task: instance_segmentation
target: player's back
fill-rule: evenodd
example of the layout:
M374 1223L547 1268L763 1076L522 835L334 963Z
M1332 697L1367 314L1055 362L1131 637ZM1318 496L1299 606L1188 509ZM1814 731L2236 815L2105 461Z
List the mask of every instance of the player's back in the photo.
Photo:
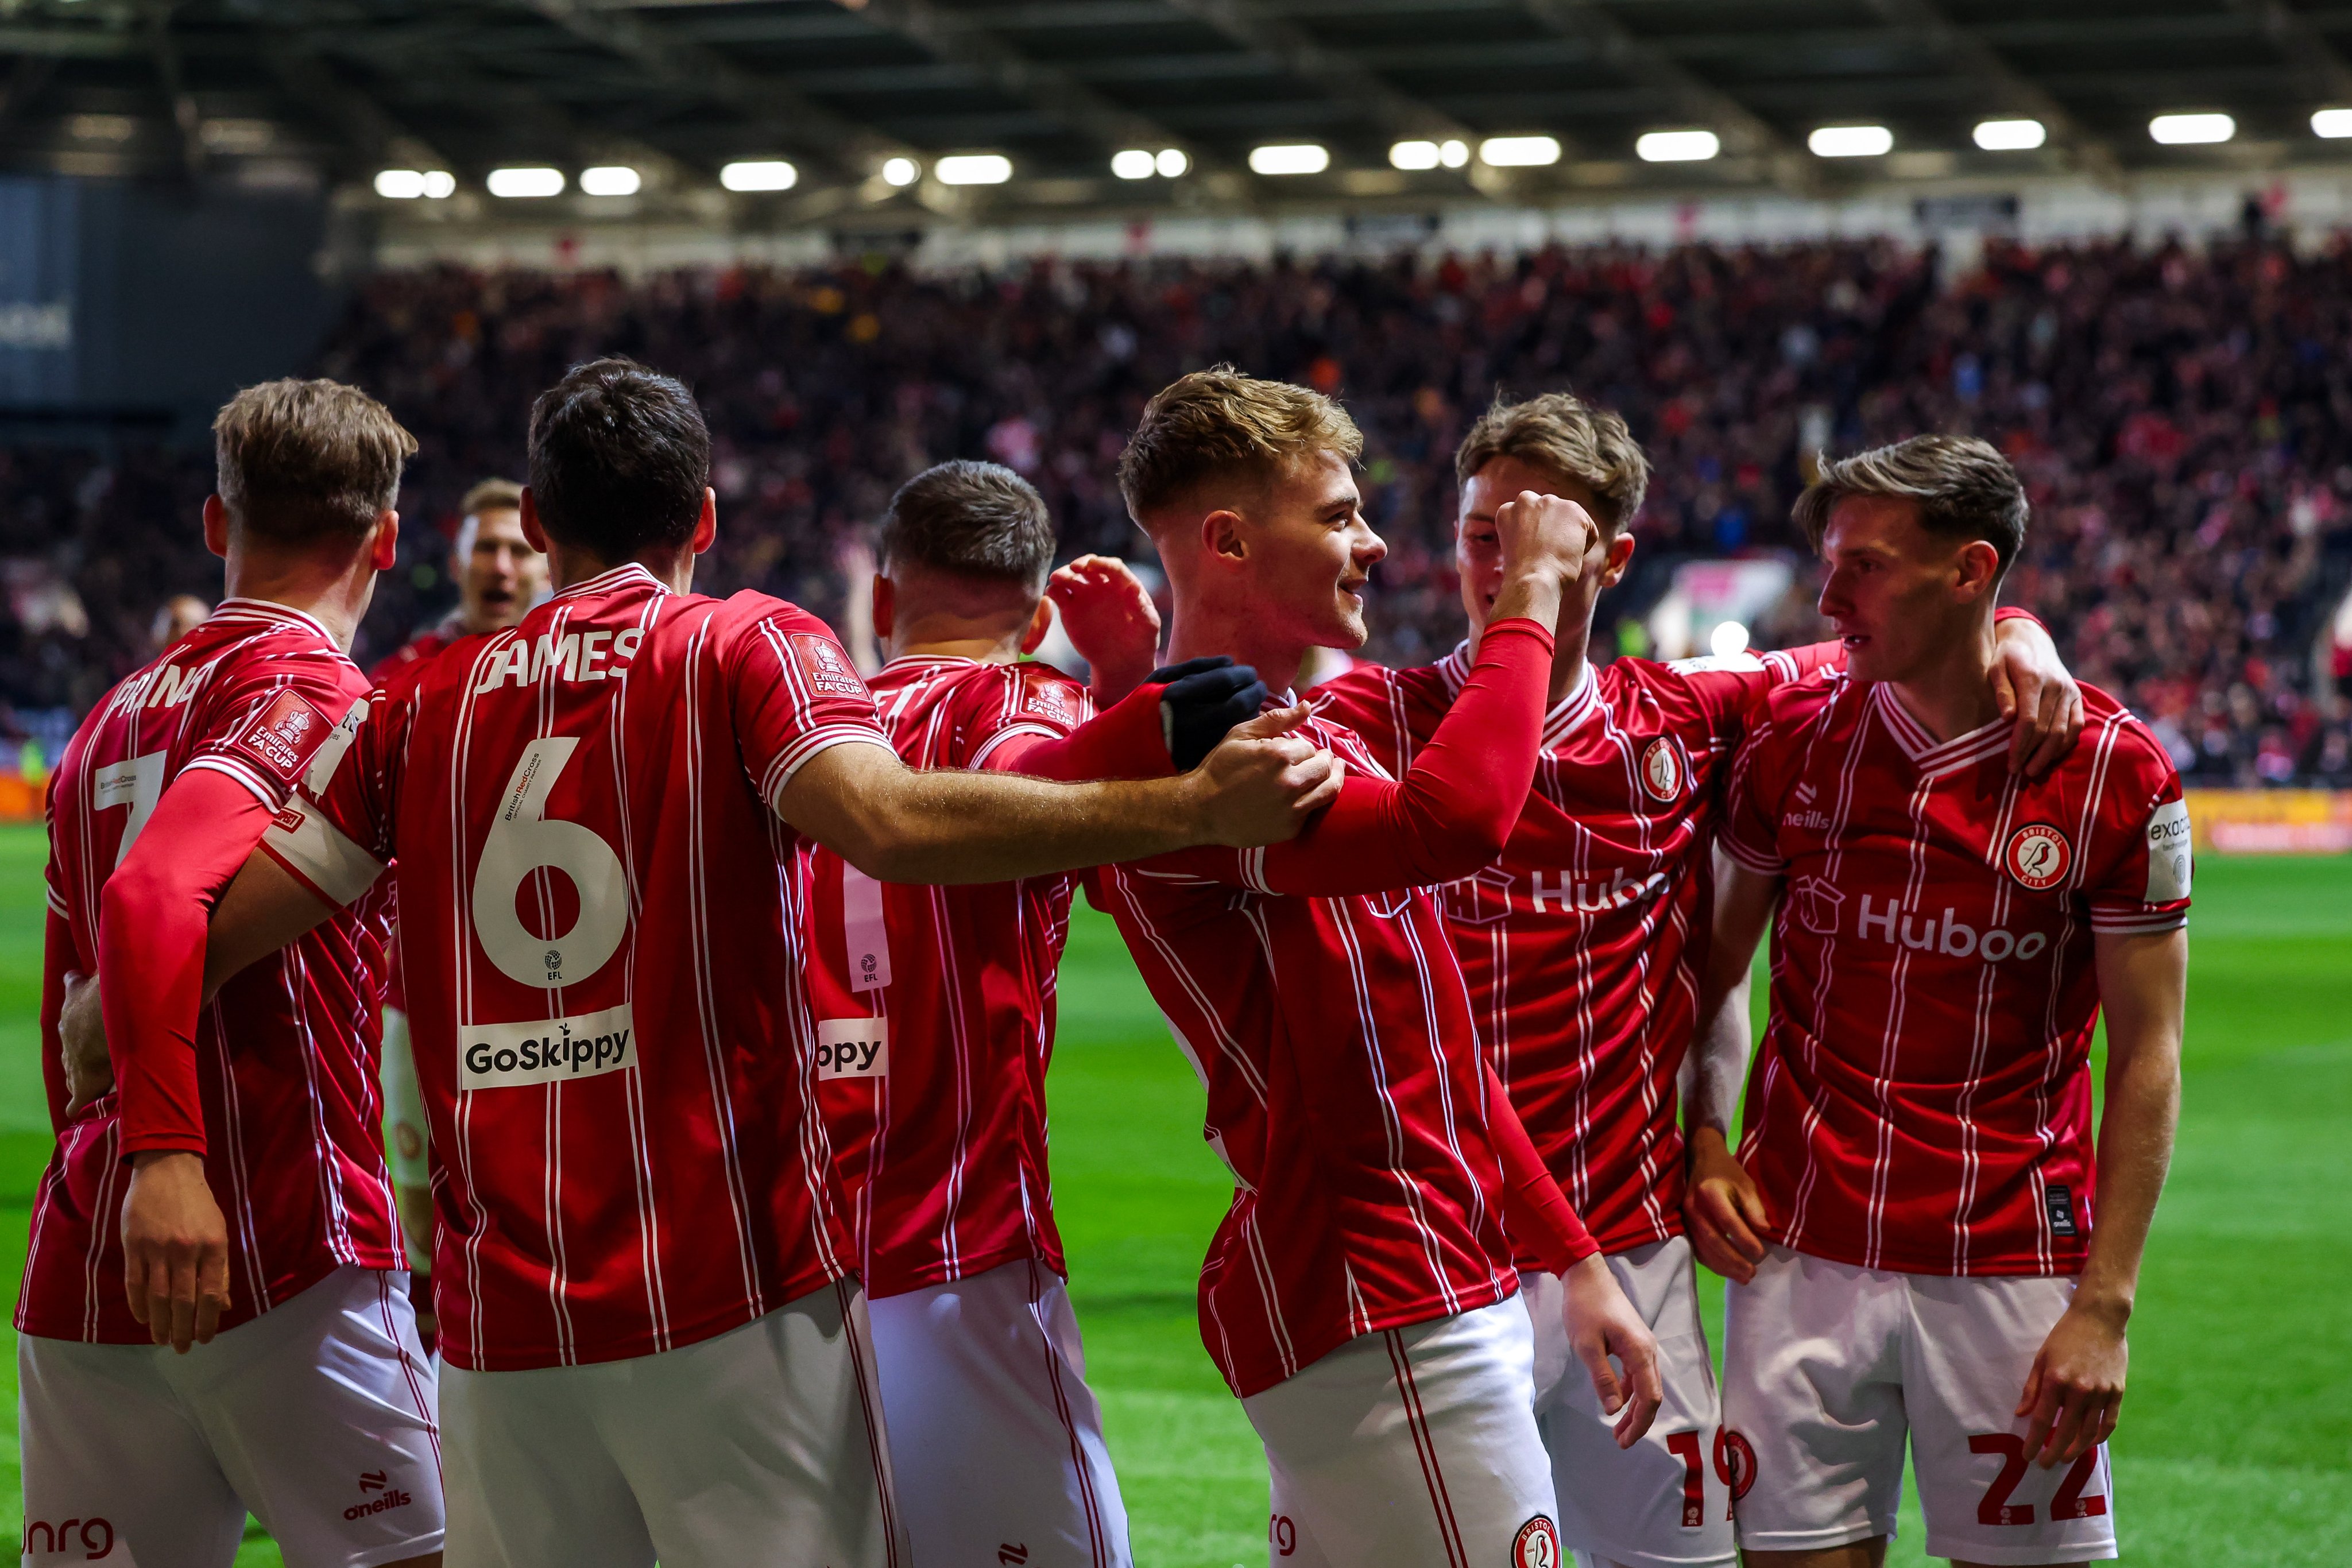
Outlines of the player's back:
M338 853L396 856L407 999L433 1142L446 1176L436 1271L445 1353L461 1367L497 1369L614 1359L669 1349L744 1323L839 1276L844 1265L824 1136L812 1111L811 1030L801 970L804 857L772 805L798 766L833 743L881 742L869 697L823 624L783 602L748 593L725 601L675 593L631 565L568 589L514 628L446 652L367 729L320 804L328 822L282 858L326 878Z
M2086 728L2073 752L2040 781L2011 774L2005 721L1938 742L1904 706L1895 688L1824 672L1775 692L1736 765L1724 847L1745 865L1786 879L1774 932L1771 1019L1751 1077L1744 1145L1790 1246L1867 1267L1948 1273L2053 1273L2079 1269L2093 1220L2088 1049L2099 1006L2094 935L2167 931L2185 922L2189 886L2186 809L2169 759L2143 726L2105 692L2084 686Z
M837 1156L867 1292L877 1298L958 1279L1032 1256L1066 1272L1051 1207L1044 1084L1054 1037L1056 971L1066 936L1074 879L1061 875L953 887L876 883L827 850L814 851L810 965L819 1029L819 1093ZM1091 716L1085 688L1047 665L909 657L891 661L872 682L875 698L898 754L913 768L978 768L1025 738L1057 739Z
M289 1299L342 1263L384 1270L400 1264L381 1140L375 1009L383 966L381 905L373 903L337 915L289 947L233 977L198 1015L196 1041L210 1185L228 1221L232 1293L226 1328ZM116 686L94 706L69 744L50 792L49 904L68 924L80 972L96 974L101 892L169 786L189 769L212 769L237 781L275 811L304 776L324 777L364 710L365 682L320 624L298 612L260 601L231 599L153 662ZM149 1332L130 1316L122 1289L119 1213L125 1176L119 1152L119 1097L110 1091L67 1124L38 1195L18 1327L41 1336L145 1343Z

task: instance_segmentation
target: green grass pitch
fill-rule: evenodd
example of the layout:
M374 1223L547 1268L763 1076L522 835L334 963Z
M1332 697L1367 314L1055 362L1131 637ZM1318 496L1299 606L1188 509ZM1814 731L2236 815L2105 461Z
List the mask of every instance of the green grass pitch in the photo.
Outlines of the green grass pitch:
M2133 1325L2133 1379L2114 1454L2125 1561L2140 1568L2340 1568L2352 1562L2352 859L2208 860L2199 866L2183 1128ZM1057 1206L1071 1254L1074 1293L1131 1517L1137 1560L1148 1568L1226 1568L1264 1563L1266 1499L1262 1460L1248 1426L1207 1360L1195 1333L1192 1289L1201 1252L1230 1191L1199 1135L1201 1095L1106 920L1081 910L1064 971L1061 1034L1052 1086ZM30 1192L48 1153L36 1028L44 847L37 829L0 829L0 1270L20 1272ZM13 1534L20 1519L14 1437L0 1433L0 1508ZM1921 1563L1915 1508L1889 1560ZM256 1539L239 1563L277 1563L275 1548ZM1717 1320L1720 1289L1702 1275L1711 1326ZM13 1334L0 1373L14 1387Z

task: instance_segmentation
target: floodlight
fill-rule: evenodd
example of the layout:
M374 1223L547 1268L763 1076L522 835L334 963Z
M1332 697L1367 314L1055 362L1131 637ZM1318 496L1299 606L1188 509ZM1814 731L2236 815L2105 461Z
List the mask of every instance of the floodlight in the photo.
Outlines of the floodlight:
M1995 152L2034 150L2042 147L2047 140L2047 130L2043 123L2035 118L1985 120L1975 126L1972 134L1976 145L1982 150Z
M797 183L797 170L793 163L781 160L747 160L730 162L721 168L719 177L722 187L731 191L748 193L783 191L793 188Z
M1439 144L1440 160L1444 168L1458 169L1465 166L1469 160L1470 151L1466 142L1458 139L1449 139Z
M1877 156L1891 151L1894 140L1891 131L1881 125L1850 125L1818 128L1811 133L1808 144L1813 154L1825 158Z
M1318 143L1263 145L1252 150L1248 159L1250 168L1259 175L1278 176L1310 174L1324 172L1329 165L1329 152Z
M1154 160L1155 170L1160 176L1171 179L1181 177L1190 171L1191 164L1189 155L1181 149L1171 148L1159 151Z
M940 158L934 164L933 174L943 183L952 185L1000 184L1009 180L1013 172L1012 162L1002 154L982 153L955 155Z
M2310 123L2313 131L2319 137L2329 139L2352 137L2352 109L2338 109L2320 110L2312 115Z
M1720 152L1720 140L1715 132L1706 130L1678 130L1647 132L1638 138L1635 146L1637 156L1644 162L1662 162L1712 160Z
M881 167L881 174L886 183L895 187L904 187L913 184L920 176L920 166L914 159L903 156L894 156L885 161Z
M2148 129L2151 139L2161 144L2180 145L2222 143L2233 139L2236 128L2233 118L2224 112L2160 114L2150 120Z
M446 171L435 170L425 172L422 176L424 196L429 199L445 199L454 194L457 183L454 175Z
M641 187L642 179L638 170L628 166L595 166L582 171L579 179L580 189L586 194L600 196L625 196L636 193Z
M495 169L487 175L486 185L492 196L513 199L550 198L560 193L565 189L565 176L560 170L543 166L520 166Z
M1555 138L1546 135L1523 135L1486 138L1479 146L1479 160L1492 167L1528 167L1550 165L1558 162L1561 154L1560 143Z
M388 169L381 172L374 177L373 189L378 197L403 200L419 198L425 193L426 174L423 172L404 169Z

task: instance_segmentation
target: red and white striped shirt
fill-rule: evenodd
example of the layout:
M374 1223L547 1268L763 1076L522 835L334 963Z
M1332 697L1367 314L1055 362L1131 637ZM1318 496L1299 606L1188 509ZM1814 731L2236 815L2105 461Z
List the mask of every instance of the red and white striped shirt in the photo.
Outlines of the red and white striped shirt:
M396 698L417 680L429 662L465 635L455 612L376 664L369 673L370 680ZM393 902L394 929L387 958L383 1006L405 1013L406 1004L399 958L396 901Z
M231 1300L221 1327L231 1328L287 1301L341 1265L389 1270L404 1266L382 1145L377 1014L384 931L381 904L362 903L231 979L196 1017L194 1074L207 1181L228 1222ZM69 932L73 968L98 973L100 892L169 786L188 771L216 770L277 810L308 769L322 779L349 737L367 684L324 628L307 614L268 601L232 598L152 664L114 687L92 710L69 744L49 794L48 908ZM120 1208L127 1184L121 1101L111 1091L65 1124L36 1197L17 1329L42 1337L144 1345L150 1332L131 1316L123 1288Z
M1054 977L1070 926L1071 876L1045 876L958 888L877 883L829 850L814 851L808 984L817 1014L817 1082L868 1296L895 1296L1032 1257L1066 1275L1045 1158L1045 1069L1054 1053ZM968 659L894 658L873 681L883 723L909 768L1021 768L1024 749L1067 735L1094 713L1085 688L1048 664L988 664Z
M1723 844L1744 866L1784 880L1774 926L1770 1018L1750 1076L1740 1156L1759 1183L1773 1239L1797 1250L1862 1267L1937 1275L2068 1274L2080 1270L2095 1218L2089 1046L2099 1007L2094 935L2170 931L2185 924L2190 883L2189 818L2178 778L2161 745L2109 695L2085 685L2086 728L2073 753L2039 784L2011 776L2005 720L1938 743L1904 707L1894 687L1825 671L1774 692L1735 762Z
M1623 657L1595 670L1546 715L1531 792L1500 858L1443 891L1448 924L1490 1060L1547 1164L1605 1252L1622 1251L1680 1234L1684 1167L1676 1080L1695 1025L1697 955L1704 953L1711 904L1709 863L1723 773L1752 707L1769 686L1843 655L1833 642L1783 653L1662 663ZM1402 776L1451 709L1472 667L1467 642L1435 664L1400 671L1360 664L1313 692L1316 708L1360 733L1388 768ZM1520 1239L1519 1265L1538 1263Z
M1447 735L1423 751L1402 785L1353 731L1316 717L1298 732L1346 759L1350 773L1339 802L1294 841L1250 851L1201 849L1097 872L1089 894L1114 915L1144 977L1207 1091L1205 1136L1236 1177L1234 1200L1211 1244L1199 1289L1202 1331L1212 1358L1244 1397L1283 1381L1356 1335L1470 1312L1509 1296L1518 1283L1503 1225L1504 1186L1470 999L1432 888L1491 858L1526 796L1550 656L1550 635L1532 622L1512 621L1491 631ZM1439 849L1455 823L1482 820L1464 848Z
M678 1347L744 1324L845 1272L848 1259L810 1063L814 1041L802 976L806 857L772 805L799 766L835 744L887 744L865 686L824 624L784 602L748 592L725 601L674 593L631 564L565 590L519 625L434 659L407 695L377 704L318 800L273 827L264 847L331 901L349 902L395 857L413 1041L435 1156L438 1234L435 1275L443 1353L458 1367L496 1370L615 1360Z

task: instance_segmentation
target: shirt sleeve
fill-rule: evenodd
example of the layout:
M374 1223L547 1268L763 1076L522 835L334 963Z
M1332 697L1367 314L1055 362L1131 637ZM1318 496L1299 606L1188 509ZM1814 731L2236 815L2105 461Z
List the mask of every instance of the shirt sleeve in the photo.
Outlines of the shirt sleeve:
M1553 645L1551 633L1533 620L1513 619L1486 628L1472 671L1454 706L1402 781L1350 771L1337 800L1293 841L1249 850L1196 849L1157 859L1150 864L1271 894L1331 897L1438 884L1472 874L1499 854L1528 800L1538 753Z
M799 768L822 751L840 744L868 744L892 749L874 703L845 651L819 621L778 601L773 609L741 629L731 642L725 675L745 775L772 810Z
M1106 710L1058 733L1049 726L1024 722L1003 729L978 748L970 766L1024 774L1060 781L1165 777L1172 771L1161 716L1163 684L1146 682Z
M1539 1257L1547 1270L1559 1275L1599 1251L1599 1247L1540 1156L1492 1065L1481 1052L1489 1109L1489 1129L1503 1166L1505 1219L1512 1234Z
M273 812L285 806L322 751L349 737L341 723L353 704L359 676L347 663L305 654L261 661L218 698L219 718L196 747L184 769L216 771L240 783Z
M2164 933L2187 925L2193 868L2190 821L2178 774L2152 740L2129 733L2117 745L2130 749L2130 758L2118 758L2105 790L2108 800L2095 804L2097 854L2086 876L2084 888L2094 932L2105 934Z
M1727 809L1717 841L1735 861L1762 875L1780 875L1787 867L1777 841L1779 786L1773 763L1778 723L1768 711L1759 713L1734 758L1727 786Z
M1031 664L1007 666L1000 683L971 683L974 699L968 711L957 716L954 754L963 768L1031 771L1011 758L1040 744L1064 740L1095 716L1086 690L1048 666Z
M297 797L277 811L257 846L321 900L340 908L360 901L383 874L394 856L394 815L407 727L413 715L411 698L379 691L353 704L332 738L312 759Z

